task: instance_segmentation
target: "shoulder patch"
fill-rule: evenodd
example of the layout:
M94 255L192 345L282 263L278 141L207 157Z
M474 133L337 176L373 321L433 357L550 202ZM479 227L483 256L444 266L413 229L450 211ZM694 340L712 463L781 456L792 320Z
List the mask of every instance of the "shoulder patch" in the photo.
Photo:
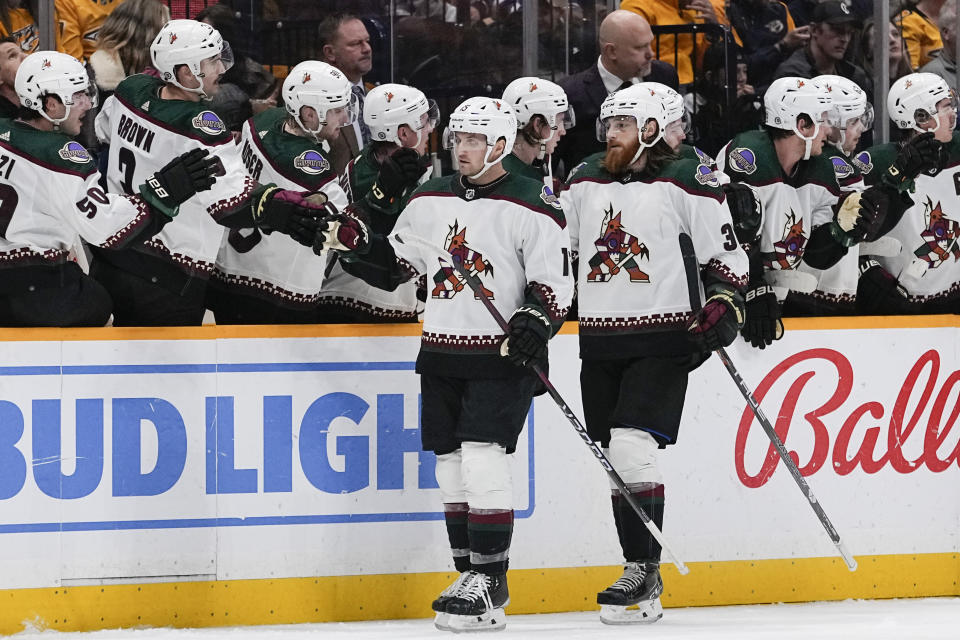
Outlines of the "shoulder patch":
M854 156L851 160L853 165L857 167L863 174L869 173L874 167L870 153L867 151L862 151Z
M710 166L716 164L715 159L708 154L697 147L693 145L693 149L697 157L701 163Z
M84 164L91 161L91 157L83 145L75 141L69 141L58 151L58 155L63 159L79 164Z
M855 173L855 169L844 159L838 156L832 156L830 159L836 177L838 181L848 178Z
M553 192L551 188L544 184L540 193L540 199L546 204L558 210L561 210L558 197Z
M695 180L701 185L708 185L714 187L720 187L720 175L719 171L713 169L709 164L701 163L696 166Z
M755 172L757 168L756 161L756 155L751 149L744 147L736 147L729 154L730 168L736 171L750 175Z
M295 168L309 175L318 175L330 170L331 166L329 162L316 150L311 149L303 152L296 157L293 162Z
M198 114L192 121L193 127L209 135L218 135L226 132L226 127L222 120L213 111L205 110Z

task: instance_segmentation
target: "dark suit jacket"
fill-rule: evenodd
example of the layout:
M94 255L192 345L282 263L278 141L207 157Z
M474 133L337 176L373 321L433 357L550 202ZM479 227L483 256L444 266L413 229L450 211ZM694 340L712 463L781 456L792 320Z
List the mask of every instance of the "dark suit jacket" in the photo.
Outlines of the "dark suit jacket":
M599 115L601 104L608 94L601 77L596 62L585 70L562 79L558 83L564 90L575 112L576 124L558 143L554 156L555 161L564 163L562 170L558 169L556 174L566 176L568 172L587 156L605 149L605 144L596 139L596 120ZM672 65L655 59L652 63L651 73L641 80L660 82L678 91L679 84L677 72Z
M330 143L331 150L329 160L336 174L340 175L347 164L359 154L359 146L353 125L340 128L340 135L335 140Z

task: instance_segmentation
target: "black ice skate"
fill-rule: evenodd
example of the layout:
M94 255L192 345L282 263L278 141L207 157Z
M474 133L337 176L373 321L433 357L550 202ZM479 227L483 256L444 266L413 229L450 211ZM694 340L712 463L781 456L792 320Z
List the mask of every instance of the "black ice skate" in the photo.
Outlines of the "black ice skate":
M470 573L468 570L459 574L455 581L442 591L440 595L434 600L431 606L436 613L434 623L436 628L442 630L451 630L448 623L449 615L446 611L446 605L460 589Z
M509 596L505 574L491 575L470 571L458 591L446 604L447 622L449 629L454 632L497 631L505 628L505 619L504 608L509 602Z
M625 566L623 575L612 585L597 595L597 603L601 605L600 619L604 624L647 624L655 622L662 617L663 612L659 597L664 589L659 570L659 564L652 562L645 563L633 562Z

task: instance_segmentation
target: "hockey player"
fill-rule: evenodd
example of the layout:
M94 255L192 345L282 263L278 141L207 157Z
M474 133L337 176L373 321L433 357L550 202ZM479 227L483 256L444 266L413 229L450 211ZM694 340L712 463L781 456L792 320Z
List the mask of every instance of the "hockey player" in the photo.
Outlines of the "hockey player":
M856 156L868 185L883 185L908 195L911 205L888 234L900 243L902 249L895 257L865 256L862 260L858 298L866 308L862 311L876 313L960 313L960 246L960 208L957 204L957 167L960 163L960 141L955 130L957 118L957 95L940 76L928 73L914 73L897 80L889 90L887 102L889 114L906 138L905 142L878 145Z
M511 154L504 158L503 165L506 171L544 182L551 190L555 190L551 164L552 155L557 145L568 129L575 126L575 115L564 91L560 86L550 81L534 77L521 77L511 82L504 91L502 98L515 112L519 129Z
M369 91L364 102L363 117L370 131L371 141L346 167L340 178L340 183L355 211L375 234L389 234L413 190L430 176L432 169L428 167L427 145L439 119L437 104L416 88L398 84L383 84ZM319 311L322 322L414 322L418 318L417 281L404 282L391 292L374 287L344 271L338 261L331 268L321 293Z
M214 188L181 205L179 224L169 226L147 242L128 249L96 251L91 274L109 290L114 300L114 321L117 326L196 325L202 322L207 282L212 272L224 231L223 226L269 229L293 235L312 235L311 210L316 209L299 194L270 184L260 185L246 175L239 149L221 119L202 102L214 94L229 62L229 51L218 32L209 25L191 20L173 20L164 25L151 45L151 58L162 79L140 74L127 77L106 102L96 121L97 136L110 146L107 179L108 190L113 193L128 193L176 152L194 148L205 148L222 163L222 175Z
M28 55L18 70L14 85L21 104L19 119L0 121L0 324L8 326L104 326L113 308L108 293L70 258L70 252L81 247L78 236L91 243L106 247L131 246L154 235L176 215L178 205L213 184L216 166L204 151L195 150L174 159L136 188L136 195L125 196L107 195L98 186L100 175L90 154L71 137L78 135L84 114L96 104L96 91L82 65L69 55L46 50Z
M506 575L513 524L512 486L508 458L514 450L539 380L524 365L534 362L545 363L548 340L563 322L573 294L567 261L569 245L561 206L544 184L505 172L501 162L513 145L518 125L511 109L503 100L477 97L466 100L449 117L460 173L428 181L413 194L397 221L389 242L354 217L336 216L323 225L314 249L336 248L347 261L347 268L372 284L389 289L419 273L432 277L432 289L426 303L422 341L416 369L421 375L422 402L421 431L423 447L438 454L436 472L446 516L446 525L458 579L433 602L437 627L456 631L500 629L506 624L502 609L509 602ZM510 331L505 336L477 297L484 295L509 321ZM457 262L482 283L475 294L454 267Z
M672 119L656 92L640 83L610 95L601 106L600 118L607 142L607 153L590 156L574 170L560 199L568 220L571 249L580 255L578 273L581 385L586 425L591 437L605 448L610 461L636 499L660 528L664 520L664 484L657 466L657 450L676 443L689 372L701 364L712 350L735 341L743 313L742 289L747 283L748 261L735 236L730 215L718 179L702 181L698 160L678 159L664 138ZM663 616L659 598L663 588L659 569L660 547L616 488L612 493L613 516L626 565L622 577L597 595L601 621L611 624L650 623ZM694 315L678 239L681 233L693 238L707 301Z
M248 177L258 182L273 183L285 189L324 194L330 204L341 210L349 204L327 157L328 141L338 136L341 127L352 125L356 115L356 106L350 83L340 71L323 62L305 61L295 66L284 80L282 91L285 107L270 109L248 120L242 128L240 151ZM316 256L311 249L282 234L265 234L256 228L251 231L235 229L226 234L219 253L207 300L219 324L281 324L318 322L317 308L326 265L326 256Z

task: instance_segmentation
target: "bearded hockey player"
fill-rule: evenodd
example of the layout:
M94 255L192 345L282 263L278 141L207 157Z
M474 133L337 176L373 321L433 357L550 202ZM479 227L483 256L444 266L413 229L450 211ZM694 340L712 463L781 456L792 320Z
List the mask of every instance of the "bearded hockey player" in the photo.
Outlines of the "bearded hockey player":
M7 326L103 326L111 315L112 304L108 293L70 258L70 251L82 251L80 240L110 248L136 245L157 233L176 215L180 204L213 184L216 167L205 151L195 150L178 157L132 189L133 196L106 195L98 185L100 175L91 156L73 137L79 133L83 117L96 103L96 91L82 65L69 55L51 51L33 53L22 62L14 82L21 105L18 119L0 121L0 323Z
M347 199L327 158L328 141L340 136L340 129L353 123L356 117L356 106L350 83L340 71L323 62L305 61L295 66L284 81L282 91L285 108L270 109L248 120L242 128L240 151L248 176L258 182L272 183L282 188L300 192L322 193L330 204L340 210L348 205ZM235 229L226 234L217 259L217 264L208 294L208 304L214 312L218 324L281 324L318 322L317 307L326 267L326 256L316 256L311 249L282 234L265 234L258 229L246 230Z
M322 224L315 249L338 249L349 271L386 290L421 273L432 279L425 309L422 343L416 369L421 375L422 402L421 429L423 447L438 454L436 472L446 516L446 525L455 566L461 576L433 602L438 628L460 631L504 628L503 608L509 601L506 576L513 525L512 485L508 457L513 452L539 381L526 365L535 362L545 365L548 340L562 323L571 301L573 284L567 262L569 246L564 217L556 198L544 184L505 172L501 162L513 146L518 124L511 108L502 100L480 97L467 99L451 114L449 127L461 173L428 181L416 191L398 219L390 240L370 232L364 224L353 217L337 216ZM505 336L478 298L483 294L509 321L509 331ZM482 283L476 294L453 266L458 263Z
M513 110L516 116L519 129L512 151L502 162L506 171L542 182L551 190L555 189L551 163L552 155L557 145L568 129L575 126L575 115L563 89L555 83L535 77L521 77L510 83L504 91L502 98Z
M106 102L95 123L99 139L110 145L107 178L108 190L113 193L131 193L135 186L182 149L205 148L221 162L221 176L214 188L181 205L180 219L146 242L128 249L96 251L92 273L110 292L114 300L114 323L119 326L200 325L205 309L205 293L226 226L234 228L255 227L311 239L316 226L310 215L320 207L308 204L300 194L269 184L259 185L246 174L239 149L221 119L203 103L217 91L219 81L230 62L230 52L218 32L209 25L190 20L172 20L163 27L151 45L151 58L162 79L142 74L127 77Z
M375 234L388 235L414 189L429 178L432 171L427 153L429 138L440 117L436 104L416 88L397 84L386 84L373 88L365 97L363 113L364 119L371 132L371 141L346 167L339 182L353 205L352 210ZM345 272L338 262L331 267L329 277L325 280L320 300L320 317L322 322L414 322L418 316L417 281L403 282L393 291L381 290Z
M657 465L657 450L676 443L689 372L701 364L713 349L731 344L737 336L743 314L742 288L747 284L748 260L738 244L722 189L714 175L705 180L697 160L679 159L663 137L672 120L658 94L641 83L612 94L601 105L600 118L607 142L607 153L590 156L573 171L560 200L568 219L571 248L579 257L578 286L582 393L586 425L591 437L605 448L608 457L630 491L660 528L664 517L664 484ZM622 577L597 595L601 621L610 624L651 623L663 616L659 598L663 588L659 567L661 548L617 489L612 489L613 516L626 565ZM701 266L706 302L698 313L693 313L678 239L681 233L691 236Z
M889 115L907 139L901 144L880 144L856 156L861 163L865 181L870 185L887 185L908 195L912 204L887 234L899 242L902 250L895 256L865 256L861 264L861 276L858 300L871 296L872 305L868 310L874 313L958 313L960 294L960 208L957 204L957 167L960 163L960 141L955 130L957 118L957 96L939 76L929 73L916 73L898 79L889 90L887 102Z

